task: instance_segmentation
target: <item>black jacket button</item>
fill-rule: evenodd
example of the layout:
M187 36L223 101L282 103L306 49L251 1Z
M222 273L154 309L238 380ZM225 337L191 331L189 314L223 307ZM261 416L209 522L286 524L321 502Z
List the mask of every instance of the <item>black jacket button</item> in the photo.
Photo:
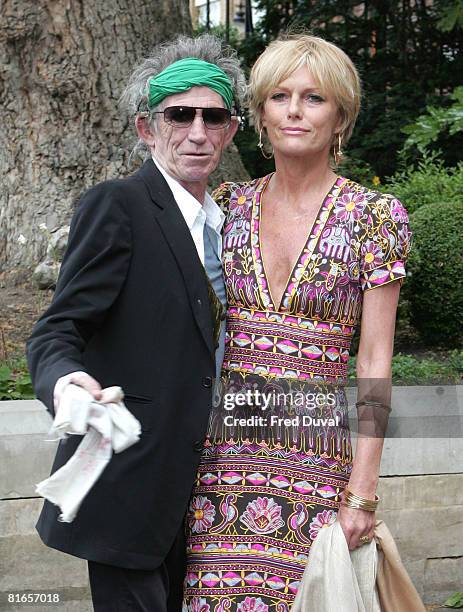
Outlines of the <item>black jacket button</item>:
M193 445L194 450L197 452L202 452L203 448L203 442L197 441L195 441Z
M204 377L202 381L202 385L207 388L213 387L212 386L212 378L210 377Z

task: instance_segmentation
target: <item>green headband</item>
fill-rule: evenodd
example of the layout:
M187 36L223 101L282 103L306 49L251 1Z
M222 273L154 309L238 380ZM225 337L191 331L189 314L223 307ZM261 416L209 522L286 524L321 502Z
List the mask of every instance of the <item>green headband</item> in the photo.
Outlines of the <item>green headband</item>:
M224 71L214 64L195 58L185 58L172 64L156 76L148 78L147 87L148 107L151 109L158 105L163 99L170 95L183 92L188 90L195 86L203 86L208 87L221 95L228 109L232 109L233 99L233 94L231 81Z

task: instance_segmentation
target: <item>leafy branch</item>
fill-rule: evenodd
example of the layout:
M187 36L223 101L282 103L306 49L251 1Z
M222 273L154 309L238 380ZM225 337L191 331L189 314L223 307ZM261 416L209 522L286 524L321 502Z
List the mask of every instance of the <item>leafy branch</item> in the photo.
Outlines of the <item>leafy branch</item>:
M416 146L421 153L424 153L429 145L437 140L442 133L448 132L450 136L455 135L463 130L463 86L458 86L449 97L454 103L450 106L446 108L433 106L426 107L426 113L418 117L417 121L402 128L402 132L409 135L404 144L404 150L408 150Z

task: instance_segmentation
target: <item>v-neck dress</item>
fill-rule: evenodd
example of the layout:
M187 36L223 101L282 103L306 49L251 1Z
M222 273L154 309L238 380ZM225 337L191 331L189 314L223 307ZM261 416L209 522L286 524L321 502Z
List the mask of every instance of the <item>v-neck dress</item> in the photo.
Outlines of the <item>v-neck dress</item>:
M346 380L349 351L354 330L361 317L363 292L403 278L411 240L406 210L396 198L370 190L339 176L323 202L289 278L279 305L273 301L262 257L260 227L262 198L271 175L245 183L225 183L213 195L226 214L223 241L223 268L228 301L225 353L221 384L213 409L187 517L187 570L183 611L193 612L284 612L291 609L313 540L322 528L334 522L343 491L349 479L352 462L347 400L343 384Z

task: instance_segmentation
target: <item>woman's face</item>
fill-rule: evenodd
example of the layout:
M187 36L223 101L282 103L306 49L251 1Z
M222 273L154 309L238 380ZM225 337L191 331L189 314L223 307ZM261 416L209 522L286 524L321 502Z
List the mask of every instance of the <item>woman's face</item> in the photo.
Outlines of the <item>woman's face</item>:
M264 104L262 116L262 124L267 130L268 137L274 149L275 156L282 155L292 157L310 157L323 155L328 160L335 133L340 129L341 122L338 110L332 95L322 95L318 83L305 65L294 72L270 92Z

